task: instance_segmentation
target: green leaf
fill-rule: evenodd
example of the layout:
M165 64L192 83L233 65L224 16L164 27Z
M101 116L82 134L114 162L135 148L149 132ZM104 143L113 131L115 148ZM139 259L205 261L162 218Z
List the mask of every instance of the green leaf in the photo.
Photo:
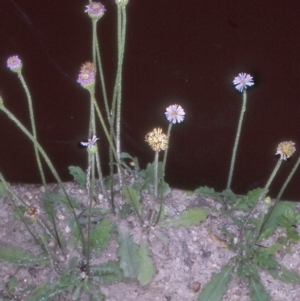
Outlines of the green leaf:
M225 189L220 195L223 197L223 201L222 199L220 200L225 202L227 204L235 205L236 203L237 198L235 194L233 193L231 189Z
M70 271L70 268L66 269L68 270L64 270L60 276L59 283L59 287L64 288L69 288L71 289L77 285L80 281L80 280L79 276L75 274Z
M91 272L93 276L97 277L100 283L103 284L112 284L116 282L124 281L127 278L125 278L122 270L120 267L120 262L118 261L112 261L114 262L110 262L100 265L95 265L90 267Z
M260 240L264 239L268 237L272 234L275 229L277 224L277 220L280 216L284 216L285 209L290 206L294 209L296 205L291 202L284 201L280 201L275 205L274 209L268 209L273 211L271 213L268 217L268 213L267 215L268 219L265 223L262 230L261 231Z
M195 190L194 193L197 194L208 196L221 201L222 200L219 193L218 193L212 188L210 188L206 186L202 187L200 187Z
M290 284L300 284L300 275L294 271L289 270L283 266L278 263L276 268L274 269L270 269L266 270L273 278L278 279L285 283Z
M109 219L105 218L93 228L91 229L90 240L90 247L96 251L96 254L98 254L100 250L104 248L107 244L111 235L111 228L112 230L111 224Z
M141 241L140 247L138 251L139 259L139 267L138 274L137 278L141 285L143 286L151 282L152 279L154 274L154 266L153 259L149 256L150 252L148 246L148 245L145 241Z
M248 275L250 274L251 269L251 265L244 261L239 261L241 262L238 262L237 272L237 276L240 278L244 278L249 276Z
M268 252L267 250L259 250L259 251L254 253L253 256L253 261L257 263L258 266L265 269L271 269L276 267L278 263L277 262Z
M149 189L151 184L155 183L154 182L154 164L148 163L145 171L140 172L141 177L144 179L142 187L144 189ZM158 162L158 184L163 178L163 164L162 162Z
M119 235L117 236L117 240L119 244L118 256L120 256L120 266L122 269L124 273L125 277L131 278L135 278L137 276L138 272L138 246L134 243L133 242L131 236L130 237L128 227L124 226L121 228L119 228Z
M165 183L159 183L158 186L158 196L161 197L161 194L164 199L169 193L170 195L171 191L169 184L168 184L164 182ZM162 190L163 188L163 192Z
M226 291L228 283L230 282L233 268L234 267L229 264L222 268L221 272L212 276L211 281L207 284L205 286L202 291L199 295L198 297L198 301L218 301L222 300L222 297Z
M20 265L44 264L45 264L49 263L49 259L46 257L35 257L32 252L23 251L18 249L14 249L9 247L5 248L6 247L2 247L1 249L0 247L0 258L7 262Z
M86 186L86 174L80 167L76 166L69 166L69 170L70 174L74 177L74 180L78 182L81 188L85 188Z
M250 276L248 285L250 293L250 298L251 296L252 301L270 301L269 296L265 290L263 286L256 277L251 277Z
M209 212L209 210L204 208L192 208L187 211L183 213L179 216L172 219L172 220L160 223L161 226L164 227L171 226L177 228L181 226L188 227L193 225L197 225L201 222L205 220Z
M298 242L300 237L299 236L298 231L294 228L290 226L288 227L287 227L286 231L287 237L290 242L294 243Z
M267 253L271 255L276 253L281 249L282 245L279 243L276 243L272 244L272 245L268 247L267 252Z
M120 155L120 159L129 159L133 160L134 158L129 154L125 152L122 152Z
M248 192L247 195L243 196L243 197L238 199L234 207L236 209L243 210L247 211L248 210L255 205L261 196L263 196L266 191L266 190L261 188L257 188Z
M139 201L140 201L140 194L139 190L137 190L129 186L123 186L122 189L123 194L125 197L125 201L126 203L131 205L133 210L138 213L141 211L142 207L142 206Z
M27 299L27 301L51 301L55 300L55 296L56 298L62 291L57 284L54 284L52 285L47 282L40 285L38 287L35 292L35 295Z

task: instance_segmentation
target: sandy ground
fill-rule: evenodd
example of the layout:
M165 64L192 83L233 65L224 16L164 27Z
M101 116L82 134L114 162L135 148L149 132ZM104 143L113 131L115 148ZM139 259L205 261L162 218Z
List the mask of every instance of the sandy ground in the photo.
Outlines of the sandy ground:
M170 215L178 215L189 208L203 207L209 209L210 213L205 221L196 226L174 228L172 227L167 228L158 226L151 228L147 234L143 232L135 215L129 215L121 222L127 224L135 241L139 241L142 236L146 235L155 265L155 274L152 282L143 287L136 281L101 286L101 290L107 301L128 301L132 300L147 301L180 301L185 300L196 301L201 290L210 280L212 275L218 272L235 254L222 244L223 237L220 230L224 226L228 229L234 227L231 220L221 215L217 209L222 205L209 198L198 195L191 195L180 190L172 189L171 194L167 196L165 203L168 208ZM0 199L1 208L0 213L0 245L13 247L31 251L35 254L40 254L41 250L36 245L21 221L13 216L13 204L8 197ZM51 266L41 267L36 265L28 266L21 266L10 264L0 260L0 279L5 285L13 275L18 279L19 285L16 293L19 297L19 301L28 299L29 295L22 290L30 284L35 285L45 282L50 283L56 281L57 277ZM261 280L270 296L270 301L295 301L300 300L300 285L285 284L274 279L265 272L260 273ZM233 276L226 294L222 300L232 301L236 300L243 301L251 301L246 282ZM29 185L23 184L13 186L17 192L28 205L39 205L44 188L39 185ZM291 245L291 251L287 253L281 252L276 255L276 259L286 267L300 273L300 243ZM101 263L117 259L118 244L113 236L105 250L98 257L93 258L94 262ZM88 198L84 189L80 189L76 182L64 183L69 194L81 202L81 210L85 208ZM68 213L64 206L57 206L57 217L59 224L59 231L63 232L67 240L71 238L68 226ZM95 206L109 208L107 204L100 194ZM271 239L265 242L267 246L281 234L282 230L278 229ZM150 196L142 195L142 202L145 203L153 201ZM58 191L57 185L50 184L50 192ZM6 295L0 286L0 299ZM75 251L69 247L67 257ZM41 218L45 218L45 213L41 211ZM220 241L213 238L218 237ZM70 300L67 296L66 300Z

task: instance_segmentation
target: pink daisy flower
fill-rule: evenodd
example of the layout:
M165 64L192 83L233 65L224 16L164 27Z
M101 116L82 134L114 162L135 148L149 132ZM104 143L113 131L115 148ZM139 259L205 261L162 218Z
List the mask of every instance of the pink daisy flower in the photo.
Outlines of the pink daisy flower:
M89 148L89 149L93 148L96 143L100 138L97 138L94 134L93 137L86 142L81 142L80 144Z
M249 86L250 86L254 85L253 78L251 75L244 73L239 73L239 75L238 76L234 78L233 83L236 87L235 88L241 92Z
M86 6L87 9L85 10L91 18L96 19L100 19L104 14L106 10L104 6L99 2L91 2L90 4Z
M176 122L179 123L183 121L185 113L183 108L179 105L175 104L176 105L172 105L167 108L165 114L168 121L175 124Z
M9 57L7 61L7 67L13 71L16 72L20 71L22 67L22 62L19 58L18 56L11 56L13 57Z

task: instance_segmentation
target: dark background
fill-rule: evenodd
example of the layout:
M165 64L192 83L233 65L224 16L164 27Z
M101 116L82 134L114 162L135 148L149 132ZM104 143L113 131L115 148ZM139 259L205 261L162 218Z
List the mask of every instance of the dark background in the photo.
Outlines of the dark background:
M300 24L298 0L272 2L255 0L244 1L224 0L201 1L197 0L182 1L166 0L130 0L127 7L128 21L124 68L122 119L122 150L138 157L142 167L154 159L154 154L144 140L145 135L155 127L163 127L166 133L168 123L164 117L165 107L175 103L179 104L187 111L184 123L173 125L165 180L173 187L192 189L204 184L220 191L226 187L232 149L242 102L242 94L235 90L231 80L241 72L251 73L256 84L248 90L248 100L231 189L237 193L244 193L248 190L265 185L279 158L275 154L278 143L288 140L294 141L299 150L299 124L300 104L299 76L300 72L299 51ZM29 127L29 121L26 97L17 76L6 67L7 58L17 54L23 62L23 73L32 94L39 138L53 162L65 180L70 180L67 166L76 164L86 169L86 151L78 147L78 143L88 138L89 94L76 82L80 66L91 58L91 22L85 11L88 1L41 1L1 0L0 39L0 93L6 105ZM9 182L39 182L32 144L2 112L0 118L0 169ZM108 93L111 100L116 64L116 6L114 0L102 0L107 10L98 24L99 35ZM296 162L299 155L298 149L292 158L283 164L271 187L271 195L276 196L285 179ZM299 170L292 180L283 197L299 201ZM103 164L107 167L106 140L100 130L100 142Z

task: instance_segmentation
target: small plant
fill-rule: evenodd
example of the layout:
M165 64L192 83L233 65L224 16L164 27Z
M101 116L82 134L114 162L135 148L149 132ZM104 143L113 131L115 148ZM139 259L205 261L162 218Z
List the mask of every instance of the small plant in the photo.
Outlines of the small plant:
M127 282L135 280L142 286L150 284L155 274L155 264L151 252L149 236L153 235L166 246L169 240L163 235L163 229L195 226L206 220L210 213L217 210L230 219L234 227L230 229L223 227L222 232L227 241L223 241L211 232L212 239L233 252L232 258L202 289L198 297L199 301L216 301L221 300L234 273L247 284L252 301L270 299L260 280L259 271L264 270L274 277L286 283L300 284L300 275L282 266L273 256L280 250L289 251L292 244L299 242L300 236L295 228L300 222L300 214L295 212L295 203L279 200L300 163L299 159L281 189L276 200L272 201L268 195L271 184L283 161L287 160L295 151L295 142L285 141L279 144L276 153L280 157L265 186L250 191L241 197L230 190L247 98L246 88L254 85L252 76L242 72L232 81L237 90L243 93L243 103L233 150L226 189L219 194L212 188L200 187L193 193L212 198L220 203L220 207L209 210L201 207L189 207L179 213L170 212L165 200L170 195L171 189L165 181L165 172L172 124L181 123L185 117L185 111L180 104L169 105L164 113L169 124L167 134L163 134L163 128L157 127L146 135L145 140L155 153L153 163L148 163L145 169L141 169L137 158L121 150L121 125L122 79L127 17L126 8L129 0L116 0L117 12L117 70L111 99L108 99L97 31L98 22L107 11L100 2L90 2L86 7L86 12L92 21L92 58L81 66L77 81L88 93L90 108L90 117L85 140L79 144L87 149L87 166L83 169L77 166L69 166L70 173L78 184L78 190L85 192L75 198L60 177L49 157L39 142L37 134L31 95L22 74L23 62L16 54L7 60L7 67L17 74L27 97L31 130L27 129L5 105L0 96L0 110L31 140L43 186L43 193L36 202L23 199L0 173L0 196L9 198L13 206L13 216L22 222L34 242L33 250L17 249L9 245L0 247L0 258L12 265L45 267L55 275L51 282L47 281L20 289L17 277L13 276L1 282L1 300L25 300L29 301L52 300L105 300L102 286L120 281ZM97 134L96 121L100 123L109 147L109 176L104 177L100 160L101 140ZM50 190L43 173L48 167L57 182L55 189ZM283 231L277 241L270 244L266 242L279 226ZM96 97L96 83L100 81L100 92L105 109L104 113ZM112 259L105 258L106 250L111 243L117 245L115 254L111 254ZM159 155L163 151L163 159L159 162Z

